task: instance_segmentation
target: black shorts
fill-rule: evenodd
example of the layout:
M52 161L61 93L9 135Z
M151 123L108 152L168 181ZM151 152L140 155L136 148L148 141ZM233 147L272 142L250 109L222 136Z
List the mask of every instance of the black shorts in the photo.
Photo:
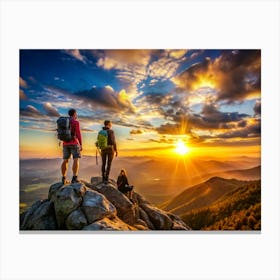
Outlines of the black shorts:
M73 158L73 159L80 158L81 158L80 147L79 145L64 145L63 148L63 159L69 159L71 156L72 154Z

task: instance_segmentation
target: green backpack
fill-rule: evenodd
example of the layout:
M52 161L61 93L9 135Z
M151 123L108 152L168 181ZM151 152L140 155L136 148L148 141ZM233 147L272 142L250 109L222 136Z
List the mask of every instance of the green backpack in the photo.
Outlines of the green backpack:
M97 138L96 146L100 149L102 150L107 148L108 146L108 134L106 130L103 129L99 131Z

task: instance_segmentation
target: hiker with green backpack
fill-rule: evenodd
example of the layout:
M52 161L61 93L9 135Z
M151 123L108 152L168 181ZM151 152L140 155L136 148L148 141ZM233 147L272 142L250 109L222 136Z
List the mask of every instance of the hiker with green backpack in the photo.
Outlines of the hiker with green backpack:
M101 170L103 182L108 182L111 165L114 155L118 156L118 154L115 136L114 131L110 128L112 128L112 122L109 120L105 120L104 123L104 127L99 132L97 137L96 148L100 150L102 161L102 165Z

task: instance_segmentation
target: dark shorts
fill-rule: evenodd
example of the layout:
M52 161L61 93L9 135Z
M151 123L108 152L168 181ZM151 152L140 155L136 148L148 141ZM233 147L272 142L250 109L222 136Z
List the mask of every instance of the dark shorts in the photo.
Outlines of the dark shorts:
M63 159L69 159L71 156L72 153L73 159L77 158L81 158L80 148L79 145L64 145L63 148Z

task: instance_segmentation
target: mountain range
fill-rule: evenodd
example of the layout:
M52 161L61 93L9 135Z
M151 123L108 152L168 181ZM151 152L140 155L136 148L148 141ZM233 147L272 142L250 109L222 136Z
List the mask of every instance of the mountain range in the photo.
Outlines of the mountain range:
M208 160L200 159L166 159L150 157L119 157L114 159L111 175L112 180L116 179L121 168L126 168L130 185L134 185L134 190L139 193L152 204L163 210L179 216L183 221L193 229L256 229L260 230L260 190L261 168L259 159L246 157L232 159L224 161L213 159ZM20 208L22 213L37 200L44 199L48 194L50 184L57 182L60 177L60 169L61 159L30 159L20 161ZM100 174L100 159L97 166L95 157L83 157L81 161L79 176L83 180ZM248 193L243 206L239 202L243 200L241 193ZM257 184L256 195L251 198L252 190ZM215 216L220 218L215 220L208 218ZM68 177L70 177L71 167L70 163ZM236 206L231 207L232 200ZM226 209L232 209L231 213Z
M228 179L217 177L212 178L200 184L190 187L175 197L161 205L161 208L172 213L177 215L194 230L261 230L261 180L242 181L235 179Z
M116 157L113 161L110 177L116 180L121 168L125 168L128 175L129 183L134 186L136 190L143 194L150 201L158 205L174 197L186 189L193 185L201 183L214 176L226 178L234 178L242 180L260 179L260 161L258 158L242 157L235 158L228 160L208 159L210 160L200 159L165 158L149 157ZM30 205L35 199L43 199L47 194L49 185L61 179L60 169L61 159L56 158L52 159L20 159L20 201L23 209ZM93 176L100 176L101 161L98 157L98 166L96 163L96 158L92 156L82 156L80 163L80 169L79 176L81 179L88 180ZM68 174L68 179L70 179L71 173L71 162L70 162Z
M220 197L219 199L207 206L202 207L198 209L190 211L180 215L181 219L186 223L194 230L261 230L261 180L254 181L242 182L240 186Z

